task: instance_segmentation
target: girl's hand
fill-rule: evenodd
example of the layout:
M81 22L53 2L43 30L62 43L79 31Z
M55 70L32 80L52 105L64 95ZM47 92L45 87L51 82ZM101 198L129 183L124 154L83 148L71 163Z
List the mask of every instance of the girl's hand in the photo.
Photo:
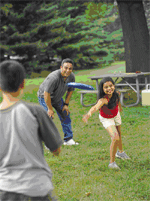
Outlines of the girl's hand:
M85 116L84 114L82 120L86 123L87 123L90 116L87 114Z

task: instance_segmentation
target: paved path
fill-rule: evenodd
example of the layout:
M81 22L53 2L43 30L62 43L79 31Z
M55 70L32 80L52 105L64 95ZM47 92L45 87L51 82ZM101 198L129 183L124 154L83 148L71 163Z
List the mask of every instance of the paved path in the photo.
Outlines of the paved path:
M120 72L118 71L125 72L124 69L125 71L125 64L117 64L119 65L115 65L101 69L95 70L92 71L92 69L89 75L95 75L93 74L98 75L109 73L114 73L112 72L116 71Z

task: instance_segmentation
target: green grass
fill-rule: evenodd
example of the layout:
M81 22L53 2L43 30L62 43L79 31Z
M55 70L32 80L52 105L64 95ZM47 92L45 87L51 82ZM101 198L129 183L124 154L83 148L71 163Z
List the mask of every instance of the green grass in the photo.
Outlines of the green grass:
M45 156L54 174L53 180L55 187L55 191L61 201L70 200L112 200L117 201L124 200L149 200L149 168L150 170L149 161L149 132L150 128L149 111L150 107L144 107L140 106L131 108L124 108L122 115L122 133L123 145L125 150L132 160L128 161L123 161L116 158L117 164L121 167L121 171L113 171L108 169L109 157L109 151L110 139L104 128L101 125L98 118L98 113L95 113L90 119L88 124L84 124L82 121L82 116L87 112L89 108L84 108L80 105L79 96L75 91L70 104L70 108L74 135L74 139L80 143L80 145L75 147L70 147L62 146L62 152L59 158L52 158L51 154L47 150ZM54 122L58 127L62 137L63 135L57 116L55 115Z
M110 139L107 133L99 121L98 116L98 112L94 114L89 120L88 124L82 123L82 117L90 108L82 107L80 103L80 94L77 93L78 89L74 91L69 107L71 112L72 126L75 140L80 143L78 146L62 146L62 150L59 157L52 157L52 155L49 151L45 149L45 158L53 173L53 183L55 188L55 192L59 201L109 201L107 200L116 201L133 201L150 200L149 188L150 172L149 154L150 152L150 106L142 107L140 103L138 106L129 108L123 108L122 117L122 133L123 147L126 152L132 159L128 161L124 161L117 159L115 160L121 169L120 171L108 170L109 158L109 153ZM38 89L39 84L44 80L42 79L26 80L26 87L24 91L23 99L30 102L38 103L36 94ZM63 139L63 134L60 122L55 112L54 122L56 125ZM87 102L96 100L94 96L87 98ZM76 75L77 80L83 76L78 73ZM93 87L95 83L91 83ZM89 83L87 80L85 83Z

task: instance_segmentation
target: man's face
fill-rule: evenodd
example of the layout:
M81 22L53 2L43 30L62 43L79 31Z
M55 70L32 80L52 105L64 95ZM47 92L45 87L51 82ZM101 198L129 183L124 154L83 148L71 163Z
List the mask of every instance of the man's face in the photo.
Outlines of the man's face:
M71 73L73 69L73 65L70 63L64 63L63 66L59 67L61 68L61 74L62 76L68 78L66 77L70 76Z

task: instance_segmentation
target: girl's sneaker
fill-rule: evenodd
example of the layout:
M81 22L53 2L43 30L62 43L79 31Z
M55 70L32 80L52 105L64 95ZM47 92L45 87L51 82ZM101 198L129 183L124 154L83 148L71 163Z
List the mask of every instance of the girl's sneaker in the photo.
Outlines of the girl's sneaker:
M124 152L120 153L118 150L115 156L118 158L120 158L124 160L125 159L130 159L130 157Z
M111 169L116 169L120 170L119 166L117 165L115 161L113 163L109 163L108 167Z

